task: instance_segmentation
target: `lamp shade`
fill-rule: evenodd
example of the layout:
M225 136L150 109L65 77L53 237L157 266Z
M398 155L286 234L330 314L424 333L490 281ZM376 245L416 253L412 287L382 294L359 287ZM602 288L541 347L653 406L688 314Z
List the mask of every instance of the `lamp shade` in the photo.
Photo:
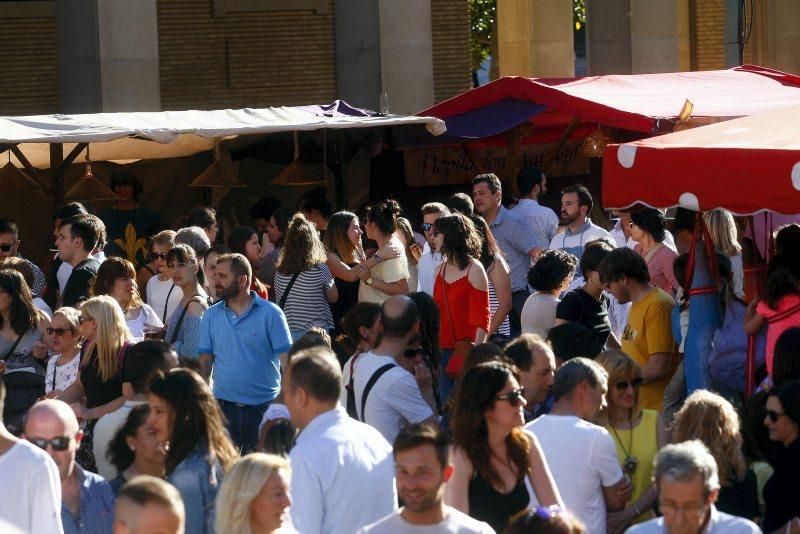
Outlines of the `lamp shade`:
M224 153L217 148L214 162L189 184L191 187L222 187L226 188L237 187L246 187L246 184L241 181L233 171L233 165L228 152Z
M321 184L325 183L325 178L312 167L305 164L300 159L295 159L280 172L272 182L272 185L293 186L307 186Z
M598 128L588 136L587 136L579 150L578 155L582 157L602 157L604 152L605 146L613 142L613 141L606 133L602 127L598 125Z
M34 189L38 189L39 185L25 174L25 173L16 167L10 162L0 168L0 194L18 194L29 193Z
M70 201L99 201L118 200L117 195L107 186L102 182L94 177L91 167L91 164L87 162L85 172L83 176L65 195L65 200Z

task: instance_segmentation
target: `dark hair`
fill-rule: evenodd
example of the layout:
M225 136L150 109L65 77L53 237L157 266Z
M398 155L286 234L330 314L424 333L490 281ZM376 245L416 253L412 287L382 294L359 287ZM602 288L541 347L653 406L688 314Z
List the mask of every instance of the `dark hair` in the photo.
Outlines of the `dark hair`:
M35 283L35 274L33 269L34 267L31 262L18 256L6 257L2 264L2 268L16 270L22 275L32 294L32 298L38 296L37 294L33 293L33 287Z
M175 469L196 447L198 442L202 442L207 447L206 458L213 466L214 461L219 461L225 471L239 455L231 442L225 427L223 414L216 400L204 380L196 372L182 368L177 368L162 376L155 378L150 385L150 394L158 397L170 405L171 413L170 445L166 458L166 475L169 476ZM214 477L213 470L210 476Z
M624 277L635 280L643 284L649 283L650 277L647 265L642 256L630 248L624 247L612 250L601 263L598 269L601 281L605 283L617 281Z
M401 213L401 209L398 203L391 199L383 201L374 202L367 207L366 213L367 215L366 220L370 222L374 222L379 230L384 234L388 235L394 233L397 228L397 218Z
M291 421L284 419L275 422L263 433L259 449L265 453L277 455L288 459L296 437L297 431Z
M304 350L292 355L288 364L288 372L290 376L289 387L291 391L301 388L318 401L337 402L342 388L342 375L340 366L334 354L329 350L317 347Z
M773 389L768 393L768 397L773 396L780 401L784 414L796 424L800 425L800 382L792 381L783 384Z
M0 380L0 422L4 421L3 420L4 407L5 407L6 388L3 380Z
M231 265L231 271L235 278L239 278L241 276L247 276L248 286L253 281L253 272L249 261L243 254L235 253L227 253L225 254L220 254L217 259L217 266L221 262L229 262Z
M105 453L107 460L116 468L118 472L123 472L135 462L135 453L128 445L126 438L136 436L139 429L146 424L150 411L148 404L141 404L132 408L125 421L122 426L118 428L109 442Z
M317 210L325 219L329 218L333 212L331 204L327 196L327 188L320 186L304 193L300 198L298 205L298 209L305 211Z
M114 256L111 256L101 263L93 280L90 293L90 296L111 295L116 281L121 278L131 278L134 284L135 290L127 309L122 309L125 311L141 306L142 302L136 283L136 271L134 265L126 259Z
M488 187L490 192L493 194L499 191L502 192L502 184L499 178L494 174L492 173L478 174L472 181L472 185L474 186L481 183L486 183Z
M800 327L790 327L782 332L775 343L773 357L773 368L772 377L774 386L778 386L786 382L800 380Z
M279 207L273 211L270 217L275 219L276 226L281 231L282 235L281 239L275 245L276 247L280 247L284 245L286 234L288 231L290 221L295 214L295 211L287 207Z
M488 271L497 257L502 256L502 253L498 245L488 224L482 216L474 214L468 218L470 218L483 241L482 243L480 257L479 259L486 270Z
M134 187L133 198L136 201L143 190L143 186L140 182L127 167L116 168L112 173L110 183L110 187L112 192L117 185L130 185Z
M204 270L198 261L197 256L194 249L188 245L184 244L177 244L167 252L167 261L168 265L173 262L196 264L198 268L196 275L197 282L202 286L205 286L206 279L205 278Z
M230 254L231 250L225 245L214 245L207 250L203 255L204 262L212 253L216 253L217 255Z
M651 208L645 208L631 213L631 222L647 233L651 235L655 241L662 243L666 236L666 216L659 210Z
M443 204L439 202L430 202L423 205L420 210L423 215L432 214L438 214L441 216L449 215L450 211L448 207Z
M503 534L585 534L586 530L581 521L573 516L568 512L555 506L549 507L525 508L510 518Z
M59 207L55 212L53 216L53 221L66 219L78 215L85 215L89 213L84 206L78 202L69 202Z
M276 198L271 196L267 196L260 199L250 207L249 212L250 219L264 219L268 221L276 209L280 207L282 203Z
M438 218L434 223L434 231L443 234L443 240L441 253L456 264L461 269L466 269L470 262L470 258L479 259L482 244L482 240L473 222L465 216L457 213L452 215Z
M257 232L253 228L246 226L238 226L230 234L227 241L227 245L233 253L237 253L247 257L246 250L246 244Z
M351 307L344 316L341 321L341 327L344 334L336 338L338 342L343 345L346 351L351 355L357 349L357 345L361 340L360 327L370 328L381 313L381 305L371 302L358 302Z
M70 235L72 239L80 238L82 242L83 248L86 252L91 252L97 245L100 238L98 227L89 215L77 215L61 220L60 228L68 224L70 225Z
M676 234L684 230L693 233L697 218L697 212L686 209L687 208L677 207L672 223L672 232Z
M742 408L741 419L742 419L741 430L743 441L743 451L747 459L755 460L762 459L772 463L779 451L783 448L782 444L774 442L769 438L769 429L763 424L766 416L766 409L765 405L768 395L766 391L758 391L751 395L745 402Z
M0 220L0 234L12 234L17 238L19 234L18 225L11 219L3 216Z
M578 206L585 206L588 208L587 213L593 208L593 198L588 188L581 184L575 184L564 188L561 192L561 195L572 193L576 194L578 198Z
M474 203L468 194L459 192L452 195L445 204L452 214L457 213L468 216L474 214Z
M5 268L0 270L0 288L9 294L11 298L9 321L12 330L17 336L21 336L31 330L35 329L39 326L40 314L32 302L32 294L20 271ZM0 314L0 330L4 327L5 320Z
M780 227L775 234L774 243L774 249L776 255L787 253L797 256L800 251L800 226L796 223L791 223Z
M554 400L557 401L561 398L570 395L580 383L586 380L591 388L596 388L601 385L607 385L608 374L604 368L599 364L590 359L583 357L577 357L565 362L555 373L553 389Z
M399 300L395 299L388 299L382 304L381 309L380 316L383 334L388 337L405 337L419 320L419 313L416 304L410 298L406 297L403 300L403 307L401 313L397 315L389 315L386 308Z
M495 343L488 341L486 342L477 344L472 347L464 360L462 371L462 375L471 369L481 364L491 362L500 362L511 365L510 361L506 359L502 349Z
M206 229L216 225L216 212L211 208L203 206L200 206L193 209L187 214L185 226L195 226Z
M527 197L533 191L534 187L538 185L540 186L544 177L543 171L537 167L533 166L527 166L520 171L517 177L517 185L519 192L522 197Z
M544 340L536 334L524 333L504 347L504 355L511 360L517 368L524 372L529 371L533 364L533 351L545 344Z
M423 350L428 356L432 365L437 368L441 359L439 341L440 315L440 311L438 306L431 295L423 291L424 292L413 292L408 295L416 305L418 310L420 322L420 343ZM434 374L434 388L437 381L436 374Z
M591 240L586 243L583 253L579 261L579 270L583 278L587 281L589 272L598 270L601 263L605 258L615 247L607 241L607 238L600 238Z
M476 471L485 481L494 486L500 485L501 478L492 464L492 454L488 441L488 429L484 413L493 406L499 393L517 372L513 367L500 362L490 362L481 364L467 371L462 377L456 388L452 421L452 430L453 444L463 450ZM516 468L517 482L523 481L529 469L528 456L531 444L521 428L514 428L505 438L509 463Z
M530 269L527 276L528 283L535 291L544 292L550 292L562 287L565 282L573 277L577 263L577 258L571 254L561 249L550 249L542 252L535 264Z
M553 350L555 357L564 362L579 357L595 358L601 352L602 348L596 336L587 328L581 324L574 322L568 322L551 328L547 336L547 340L550 344Z
M435 451L438 460L443 470L449 463L449 444L447 438L438 427L428 424L418 423L408 425L401 429L395 439L393 446L393 455L396 460L399 453L417 448L424 445L432 445Z
M767 305L774 310L778 309L780 299L787 295L794 294L798 294L798 284L799 282L797 265L793 258L786 254L781 254L776 256L770 261L766 271L766 283L764 299Z
M157 377L166 374L172 368L172 348L170 344L161 340L147 339L130 346L127 350L125 361L125 379L130 382L136 394L148 394L150 383Z

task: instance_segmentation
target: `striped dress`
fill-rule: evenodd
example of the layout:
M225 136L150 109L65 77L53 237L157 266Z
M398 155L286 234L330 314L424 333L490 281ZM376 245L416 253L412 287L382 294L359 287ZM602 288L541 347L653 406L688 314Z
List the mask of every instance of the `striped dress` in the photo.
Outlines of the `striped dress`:
M325 264L319 264L299 274L288 295L283 310L291 332L304 331L316 326L328 330L333 328L333 320L330 307L325 294L335 283L331 272ZM293 275L287 275L276 272L274 290L276 303L280 302L282 295Z
M488 284L490 308L490 316L493 317L499 305L499 301L497 297L495 289L490 278ZM496 334L498 334L510 337L510 324L508 314L505 319L498 329ZM496 260L505 263L505 260L500 256L496 256ZM495 268L493 264L491 268Z

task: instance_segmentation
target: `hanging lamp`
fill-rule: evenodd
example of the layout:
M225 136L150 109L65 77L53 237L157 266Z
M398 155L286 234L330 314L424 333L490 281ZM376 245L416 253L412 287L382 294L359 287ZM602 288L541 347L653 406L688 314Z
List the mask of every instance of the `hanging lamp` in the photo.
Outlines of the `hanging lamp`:
M588 136L587 136L579 149L578 155L581 157L587 157L594 158L603 156L605 147L609 144L613 142L613 139L608 135L603 127L599 123L597 129Z
M298 131L293 131L294 153L293 161L279 173L272 182L272 185L293 186L306 186L326 183L326 179L310 167L304 164L299 158L299 152ZM323 151L327 150L324 145Z
M87 143L85 160L86 162L84 176L65 194L65 200L70 201L103 201L118 200L117 194L93 175L89 151L89 146Z
M189 184L189 186L196 187L228 188L237 187L246 187L246 184L241 181L233 171L233 165L228 152L223 153L218 140L215 146L215 157L214 162Z
M11 150L8 150L9 154L7 164L0 168L0 194L13 194L30 193L33 188L39 188L39 185L26 174L11 163Z

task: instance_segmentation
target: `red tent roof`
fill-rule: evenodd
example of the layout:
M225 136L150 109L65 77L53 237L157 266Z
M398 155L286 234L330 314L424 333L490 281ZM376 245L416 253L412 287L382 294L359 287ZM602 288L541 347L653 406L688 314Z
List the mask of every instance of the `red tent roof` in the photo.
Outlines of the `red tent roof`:
M573 117L614 127L651 134L670 130L686 99L694 104L692 117L712 117L727 119L751 115L800 104L800 77L759 66L744 65L729 70L631 75L596 76L572 79L505 77L457 96L419 113L445 119L466 114L512 101L540 104L547 107L538 113L531 112L530 118L539 126L551 126L568 123Z
M787 214L800 212L800 105L788 108L625 144L607 146L603 163L603 205L607 208L624 208L639 202L658 208L681 206L696 210L706 210L721 207L741 215L766 210ZM763 95L758 95L760 102L764 102Z

